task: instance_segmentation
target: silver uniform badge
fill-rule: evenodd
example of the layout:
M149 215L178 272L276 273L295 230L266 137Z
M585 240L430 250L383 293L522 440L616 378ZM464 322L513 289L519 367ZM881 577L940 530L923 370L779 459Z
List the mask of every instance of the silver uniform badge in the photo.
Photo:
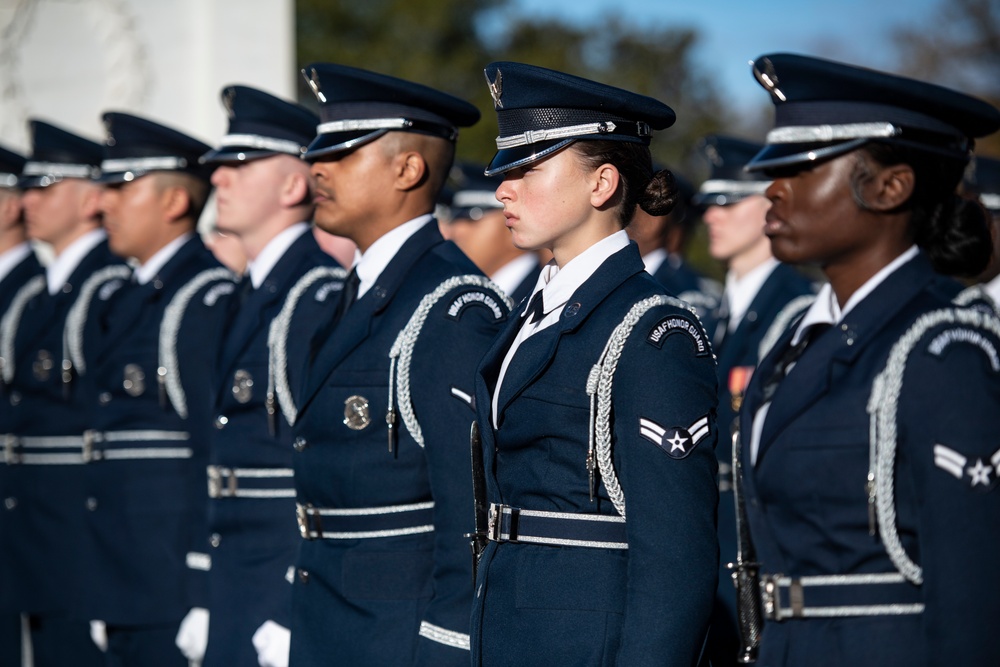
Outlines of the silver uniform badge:
M485 74L491 96L497 109L503 109L502 97L502 73L498 68L495 79L496 80L490 81L488 73Z
M344 418L343 422L349 428L353 430L361 430L367 427L371 423L371 419L368 399L359 395L353 395L345 400Z
M141 367L137 364L127 364L124 369L123 387L128 395L135 397L142 395L145 390L145 375Z
M250 401L252 397L254 381L250 373L242 369L238 369L234 375L234 380L232 388L233 395L237 402L244 404Z
M37 358L32 367L33 374L36 380L42 382L47 381L54 366L54 361L51 353L43 349L38 351Z

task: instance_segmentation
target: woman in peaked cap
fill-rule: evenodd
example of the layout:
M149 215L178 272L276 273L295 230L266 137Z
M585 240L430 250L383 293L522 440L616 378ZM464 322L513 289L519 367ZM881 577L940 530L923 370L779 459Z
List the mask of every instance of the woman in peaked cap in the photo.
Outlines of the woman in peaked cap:
M986 103L940 86L805 56L776 54L758 58L752 71L776 104L776 122L765 147L747 166L771 176L766 229L775 257L788 263L817 263L828 278L815 303L763 359L748 388L741 415L742 486L751 539L762 578L758 609L764 616L759 665L990 665L998 660L993 634L1000 607L996 562L1000 552L1000 492L995 491L1000 470L1000 322L981 311L953 306L954 290L940 275L976 275L991 255L984 210L955 195L975 139L1000 129L1000 112Z
M524 249L549 249L555 258L542 271L531 297L500 334L480 366L476 389L477 421L472 438L483 456L477 466L477 534L480 548L471 638L474 665L695 665L702 648L717 578L715 365L709 341L696 315L647 274L637 249L623 230L638 205L651 214L667 213L677 195L669 171L653 172L648 146L651 132L673 124L674 111L656 100L558 72L523 64L500 62L485 68L500 128L497 153L486 172L505 176L496 193L515 244Z

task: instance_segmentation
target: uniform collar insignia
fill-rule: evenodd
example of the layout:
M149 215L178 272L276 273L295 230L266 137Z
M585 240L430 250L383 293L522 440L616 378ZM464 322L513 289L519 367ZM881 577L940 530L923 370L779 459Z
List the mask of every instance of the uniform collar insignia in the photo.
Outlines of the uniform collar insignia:
M488 73L486 75L489 90L492 98L497 109L502 109L503 105L501 97L502 93L502 73L498 68L495 79L496 80L490 81Z

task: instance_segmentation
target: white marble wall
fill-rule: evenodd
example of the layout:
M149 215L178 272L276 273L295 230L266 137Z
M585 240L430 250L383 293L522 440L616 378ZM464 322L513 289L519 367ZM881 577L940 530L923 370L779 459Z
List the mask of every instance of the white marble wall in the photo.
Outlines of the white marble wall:
M247 83L290 99L294 94L298 74L294 56L294 0L0 0L0 142L18 150L27 150L29 141L24 121L30 117L39 117L98 140L104 135L99 116L105 110L130 111L170 125L213 144L226 129L225 114L219 100L219 90L228 83Z

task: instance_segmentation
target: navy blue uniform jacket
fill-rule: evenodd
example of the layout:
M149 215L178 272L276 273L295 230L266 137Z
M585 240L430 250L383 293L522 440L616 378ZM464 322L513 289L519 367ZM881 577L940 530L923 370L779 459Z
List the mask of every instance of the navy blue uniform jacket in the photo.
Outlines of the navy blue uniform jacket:
M1000 582L995 575L1000 548L1000 494L996 490L1000 422L996 418L1000 404L996 336L961 333L969 327L942 324L921 338L906 364L900 397L894 477L896 521L903 551L923 570L923 584L899 583L881 601L925 606L921 615L795 619L765 623L759 667L794 666L996 665L995 629L1000 613ZM882 530L870 535L867 486L871 422L867 411L874 378L885 366L891 348L921 314L950 305L927 259L921 254L899 268L845 316L843 323L816 336L776 391L764 425L756 465L750 466L749 437L742 437L743 479L752 537L763 572L791 576L897 572L882 539ZM762 386L791 340L789 331L762 362L749 387L741 416L741 432L749 435L754 414L762 405ZM846 595L842 598L825 598L827 606L863 603ZM805 589L805 606L817 603ZM965 467L947 462L965 458Z
M612 393L612 455L626 504L627 549L490 542L479 565L471 634L474 665L627 665L695 665L705 636L717 579L715 420L717 394L715 364L707 337L692 313L670 305L658 305L641 317L627 340L615 376ZM594 503L590 501L587 466L590 402L586 389L588 375L613 331L636 302L665 292L646 272L634 243L608 258L569 300L558 322L525 340L507 368L498 403L498 430L491 425L491 399L504 357L523 322L523 316L510 321L485 357L477 375L476 395L489 501L537 511L617 515L602 480ZM667 439L658 443L642 435L643 425L687 429L705 418L709 433L681 458L672 457Z
M208 283L194 293L183 312L176 342L176 368L169 369L171 376L181 380L188 416L182 417L173 397L158 385L158 369L164 360L160 350L161 327L167 308L179 291L203 271L222 268L197 236L187 241L147 284L129 284L118 293L101 339L101 352L91 373L95 384L89 425L93 432L122 434L117 441L96 444L97 457L85 468L89 499L85 519L90 538L80 556L88 573L85 592L89 618L104 620L110 625L141 625L179 622L190 608L192 595L186 557L196 540L201 541L205 534L207 439L214 385L215 351L233 282L224 278ZM133 431L187 434L161 439L128 436Z
M64 356L64 328L69 311L76 302L83 284L95 273L106 266L123 263L110 253L106 242L101 242L85 255L60 290L51 296L45 287L25 305L14 339L14 377L6 392L0 432L27 437L61 436L75 438L70 446L31 451L36 460L4 466L0 473L0 497L6 499L0 517L0 603L4 609L26 612L81 611L78 585L84 571L80 568L79 551L84 538L83 527L85 498L80 435L88 427L92 394L88 376L70 375L71 382L65 383L61 369ZM107 306L113 289L93 296L83 328L84 353L89 362L100 315Z
M285 575L294 562L300 536L295 521L294 483L292 479L292 430L277 408L272 418L267 412L269 327L292 286L309 270L318 266L337 266L335 261L321 250L311 232L307 230L289 246L259 287L253 290L226 325L219 358L220 380L215 399L216 424L209 434L209 464L231 470L266 470L287 476L256 478L237 474L234 495L209 499L208 511L210 539L202 548L211 552L208 607L211 612L209 642L203 666L257 665L257 655L250 638L267 619L290 627L291 586ZM289 332L288 346L301 347L309 345L311 329L306 321ZM219 477L220 490L229 492L232 476Z
M304 383L296 425L295 480L299 503L330 509L371 508L433 503L433 509L425 514L429 532L357 539L317 539L301 541L293 593L291 665L328 665L332 659L346 665L468 665L467 649L471 578L467 533L471 526L472 500L468 433L475 413L471 405L475 368L508 313L500 296L488 291L483 299L465 298L484 289L477 287L456 287L432 307L415 346L410 376L413 406L427 446L421 448L397 417L398 438L390 454L386 421L391 347L423 298L450 277L481 273L431 222L408 239L368 291L350 307L329 337L322 341ZM368 423L356 431L345 424L345 409L367 402ZM366 515L362 515L356 530L365 531ZM355 427L364 424L355 411ZM383 513L371 519L393 519Z

